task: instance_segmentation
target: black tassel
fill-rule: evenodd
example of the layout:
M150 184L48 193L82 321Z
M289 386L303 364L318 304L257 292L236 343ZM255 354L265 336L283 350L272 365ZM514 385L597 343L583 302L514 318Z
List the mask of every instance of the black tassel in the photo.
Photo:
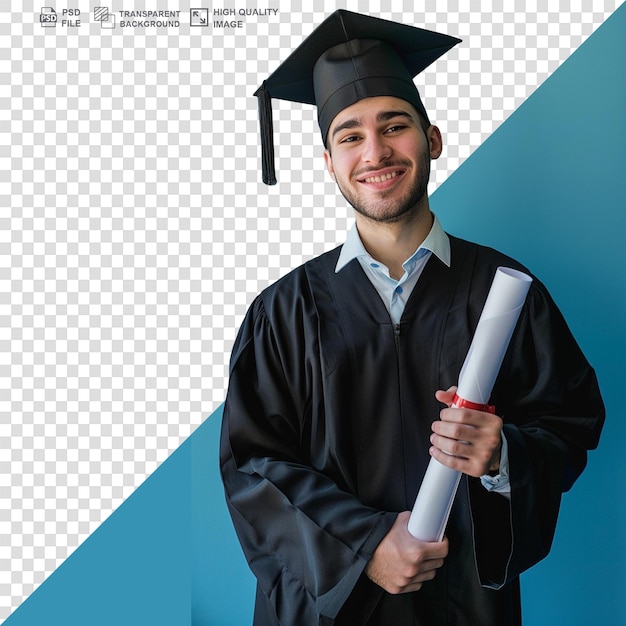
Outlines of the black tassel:
M273 119L271 98L266 88L264 81L260 88L254 94L258 99L258 106L260 125L260 131L262 158L262 179L265 184L274 186L277 182L275 172L273 132Z

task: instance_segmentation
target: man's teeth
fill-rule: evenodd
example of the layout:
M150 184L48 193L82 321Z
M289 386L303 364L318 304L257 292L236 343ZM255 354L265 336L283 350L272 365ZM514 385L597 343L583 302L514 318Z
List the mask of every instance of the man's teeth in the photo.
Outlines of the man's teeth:
M390 172L392 173L388 173L381 176L375 176L366 178L365 181L367 183L379 183L388 180L397 176L399 172Z

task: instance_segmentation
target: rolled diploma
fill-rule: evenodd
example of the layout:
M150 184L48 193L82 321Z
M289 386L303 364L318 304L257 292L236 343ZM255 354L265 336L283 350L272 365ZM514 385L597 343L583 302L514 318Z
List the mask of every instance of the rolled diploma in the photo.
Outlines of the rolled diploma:
M528 275L510 268L498 267L469 349L459 376L457 394L460 398L481 405L487 405L493 387L532 280ZM431 458L410 516L408 530L415 537L424 541L441 541L444 533L461 474Z

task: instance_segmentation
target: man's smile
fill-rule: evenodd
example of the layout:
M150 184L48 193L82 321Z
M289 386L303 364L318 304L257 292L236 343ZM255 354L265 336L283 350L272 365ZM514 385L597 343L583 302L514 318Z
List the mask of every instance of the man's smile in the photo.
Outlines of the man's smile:
M395 183L390 182L392 180L404 175L406 171L405 169L390 169L386 170L380 170L375 172L369 172L365 175L361 175L356 178L357 182L364 184L373 185L379 187L388 187Z

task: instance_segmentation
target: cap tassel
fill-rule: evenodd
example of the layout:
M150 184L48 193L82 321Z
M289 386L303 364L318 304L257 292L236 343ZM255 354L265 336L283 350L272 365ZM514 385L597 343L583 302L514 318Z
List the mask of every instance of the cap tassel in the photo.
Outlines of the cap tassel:
M270 185L275 185L277 181L275 171L273 133L273 119L271 98L264 82L254 95L258 98L258 106L260 125L260 131L262 158L262 179L265 184Z

